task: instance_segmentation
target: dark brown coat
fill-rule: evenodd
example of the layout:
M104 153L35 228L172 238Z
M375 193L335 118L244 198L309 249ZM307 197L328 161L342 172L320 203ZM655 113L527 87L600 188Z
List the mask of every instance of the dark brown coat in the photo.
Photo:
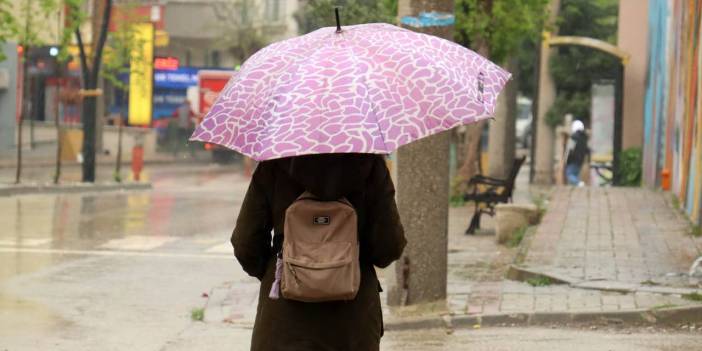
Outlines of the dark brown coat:
M262 162L255 171L243 204L231 239L237 259L247 273L262 280L251 350L256 351L378 351L382 328L382 316L379 296L380 286L373 266L385 267L400 256L406 243L394 198L395 190L383 158L377 155L339 154L301 157ZM273 301L268 296L274 276L274 254L282 245L284 213L288 206L306 190L325 200L334 200L346 196L358 212L362 277L359 292L355 300L343 302L305 303L282 299ZM271 245L271 229L274 233Z

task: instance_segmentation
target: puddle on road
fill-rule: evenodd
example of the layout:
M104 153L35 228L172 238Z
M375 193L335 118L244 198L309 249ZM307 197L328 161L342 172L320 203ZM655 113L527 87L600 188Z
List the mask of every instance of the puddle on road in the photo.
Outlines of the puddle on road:
M155 192L146 193L120 193L71 195L43 195L0 198L0 247L40 248L47 249L75 249L79 250L98 249L110 241L128 237L190 237L222 230L230 231L233 226L236 205L233 200L212 199L205 196L197 197Z
M5 337L10 338L17 338L26 335L47 335L51 332L72 325L73 323L63 318L42 304L26 300L15 296L9 295L0 291L0 339Z

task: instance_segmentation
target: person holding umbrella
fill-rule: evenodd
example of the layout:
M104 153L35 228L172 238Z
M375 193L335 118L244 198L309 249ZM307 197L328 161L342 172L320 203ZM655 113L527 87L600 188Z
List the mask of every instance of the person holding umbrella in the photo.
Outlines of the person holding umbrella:
M253 55L227 85L190 139L225 146L259 161L244 199L231 240L236 258L247 273L262 281L250 350L378 350L383 330L379 293L381 289L373 266L385 267L400 257L406 242L394 198L395 190L383 157L405 144L458 126L489 118L494 114L497 96L511 76L492 62L457 44L432 36L417 33L387 24L369 24L344 27L324 28L303 36L272 44Z

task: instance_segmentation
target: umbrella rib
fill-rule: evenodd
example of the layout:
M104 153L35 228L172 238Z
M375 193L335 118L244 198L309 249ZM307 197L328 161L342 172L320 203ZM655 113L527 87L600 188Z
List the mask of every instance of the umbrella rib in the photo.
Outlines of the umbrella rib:
M378 116L375 110L377 110L373 101L369 96L370 92L368 78L368 72L371 72L371 68L369 64L369 68L365 75L362 76L363 82L364 87L365 85L366 94L365 98L369 103L371 112L375 121L376 126L382 142L383 142L384 150L385 152L389 152L389 150L385 138L385 136L379 123ZM355 63L357 67L359 63L359 59L354 51L352 46L349 46L350 56Z
M300 62L305 60L317 54L320 50L325 47L322 45L318 45L310 55L300 55L300 57L292 63L286 67L286 70L277 77L275 85L272 87L268 96L265 100L267 104L273 96L275 96L282 82L282 77L287 71L291 67L295 68L294 69L290 76L293 77L297 72L300 68ZM266 125L263 134L264 138L260 138L259 140L265 140L270 134L271 125L270 121L266 120ZM321 35L315 42L321 42L325 38ZM265 108L259 113L262 115L266 113L269 109ZM275 110L275 105L270 112L273 117ZM254 152L257 156L261 150L254 150Z

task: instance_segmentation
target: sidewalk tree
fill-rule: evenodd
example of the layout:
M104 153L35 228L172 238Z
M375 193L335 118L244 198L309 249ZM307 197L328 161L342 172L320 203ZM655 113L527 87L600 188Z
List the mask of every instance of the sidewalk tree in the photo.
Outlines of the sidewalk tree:
M129 84L123 81L122 77L127 74L145 74L145 72L137 71L137 67L130 67L130 60L142 61L144 56L144 49L145 41L140 38L137 34L136 24L150 20L147 18L141 18L136 10L136 3L123 3L119 5L119 10L112 19L116 22L113 25L114 29L111 33L105 45L105 53L101 70L100 75L106 80L116 89L123 91L126 95L129 91ZM114 181L121 182L122 144L124 118L126 114L121 111L118 126L118 142L115 169L113 175Z
M547 115L547 122L554 127L562 123L564 115L568 113L573 114L577 119L588 120L590 115L591 86L595 82L616 77L619 66L618 59L608 54L582 47L574 46L558 47L557 54L553 55L549 63L551 72L555 80L557 91L556 100ZM559 35L570 36L581 36L603 40L615 45L617 37L618 0L563 0L558 21Z
M325 27L336 26L336 21L334 15L334 8L338 6L342 6L341 15L341 25L348 25L382 22L391 23L396 23L398 0L348 0L344 1L328 0L307 0L302 2L300 7L294 15L299 27L300 34L305 34L320 28Z
M548 0L456 0L456 27L455 38L458 43L470 48L497 63L506 66L517 77L519 66L515 58L526 41L533 40L539 35L546 17ZM501 156L495 160L491 159L491 168L497 169L495 176L503 176L514 158L516 101L518 85L514 81L507 84L500 102L503 105L499 131L506 134L502 136L500 145L493 145L498 151L491 154ZM458 181L454 184L460 184L480 171L480 139L485 123L478 123L467 127L465 135L463 163L458 172Z
M440 133L413 142L400 148L396 154L396 165L397 204L407 240L407 244L401 257L397 262L394 270L388 269L395 274L388 277L388 304L393 305L429 304L428 309L435 307L442 308L446 307L448 253L449 177L449 163L450 137L449 133ZM412 0L401 0L398 9L398 18L409 16L414 17L424 12L436 12L453 16L454 8L453 0L424 1ZM432 35L452 41L454 29L453 24L439 26L405 27L410 30Z
M83 141L82 153L83 157L82 170L82 181L87 182L95 182L96 156L96 142L97 88L104 47L107 39L111 12L113 4L113 0L94 0L96 17L92 38L98 38L94 41L89 53L86 49L86 45L83 39L80 27L76 26L74 31L80 58L82 82L84 92L82 107ZM76 0L71 0L66 3L69 13L81 10L82 1Z
M86 18L86 14L81 11L68 11L65 13L66 17L62 22L61 16L57 16L57 31L60 35L58 42L57 69L57 76L59 81L63 78L64 72L64 66L72 59L68 49L72 42L73 33ZM55 107L55 116L54 123L56 131L56 137L57 143L54 175L53 180L54 184L58 184L61 176L62 132L60 121L60 111L59 106L63 101L61 90L61 81L57 86L56 95L58 98ZM59 4L61 5L55 10L60 12L64 9L74 8L79 8L81 0L63 0Z
M243 63L249 57L269 43L264 28L266 24L263 19L260 7L256 1L252 0L228 0L220 2L214 2L215 15L218 20L213 26L218 33L219 38L215 45L226 48L233 56L237 58L239 64Z
M21 111L17 128L17 150L15 182L21 183L22 163L23 123L30 113L29 94L29 77L27 73L29 66L28 54L32 48L42 45L42 31L46 29L44 25L46 20L55 12L58 7L56 0L23 0L19 2L8 2L4 0L0 0L0 18L2 22L0 26L0 42L15 37L21 50L23 90ZM17 13L12 15L13 5Z

